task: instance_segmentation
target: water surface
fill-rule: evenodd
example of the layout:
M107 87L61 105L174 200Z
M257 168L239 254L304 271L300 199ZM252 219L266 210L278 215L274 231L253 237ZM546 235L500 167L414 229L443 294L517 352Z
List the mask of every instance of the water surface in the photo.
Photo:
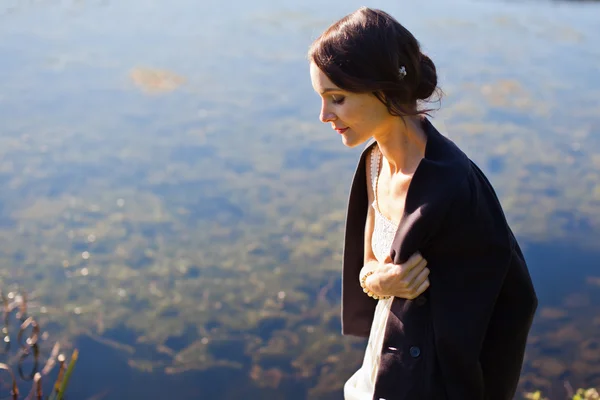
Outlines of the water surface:
M318 1L294 2L141 1L41 1L7 2L0 6L0 236L1 290L16 293L18 284L28 291L29 311L45 330L41 360L57 340L67 355L77 346L81 355L70 385L70 398L197 398L341 399L340 386L361 363L364 342L340 336L339 307L341 246L347 193L359 150L345 150L336 133L318 121L319 99L310 86L306 56L308 45L329 23L364 4L355 1L333 2L326 8ZM437 65L444 98L432 121L471 156L492 179L528 260L540 299L522 376L521 390L543 389L554 399L563 397L565 384L600 386L599 328L600 276L598 269L600 229L600 94L599 5L578 3L462 1L405 2L377 1L368 5L385 9L413 31Z

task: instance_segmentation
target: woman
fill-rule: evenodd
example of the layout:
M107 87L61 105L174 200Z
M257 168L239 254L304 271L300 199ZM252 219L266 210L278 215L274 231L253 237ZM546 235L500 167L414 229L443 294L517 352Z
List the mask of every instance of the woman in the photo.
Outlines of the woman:
M311 79L314 89L322 98L321 119L339 133L345 146L354 147L370 140L360 158L350 192L345 235L342 298L342 334L369 337L362 366L345 384L344 395L347 400L380 399L450 399L454 400L513 399L522 365L527 337L537 305L537 299L523 255L507 223L493 188L478 167L452 142L440 134L425 116L427 111L418 108L421 101L430 99L437 87L436 69L431 59L422 53L414 36L389 15L379 10L361 8L332 25L312 45L309 52Z

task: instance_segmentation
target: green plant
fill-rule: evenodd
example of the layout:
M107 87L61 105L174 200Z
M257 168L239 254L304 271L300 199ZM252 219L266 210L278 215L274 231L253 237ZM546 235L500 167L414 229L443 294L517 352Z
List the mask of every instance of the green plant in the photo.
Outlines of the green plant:
M591 389L579 389L573 397L573 400L600 400L600 396L597 390L593 388L589 388Z
M600 396L598 392L595 388L583 389L581 388L573 395L572 400L600 400ZM527 393L525 393L525 399L532 400L550 400L543 396L542 392L538 390L538 391Z

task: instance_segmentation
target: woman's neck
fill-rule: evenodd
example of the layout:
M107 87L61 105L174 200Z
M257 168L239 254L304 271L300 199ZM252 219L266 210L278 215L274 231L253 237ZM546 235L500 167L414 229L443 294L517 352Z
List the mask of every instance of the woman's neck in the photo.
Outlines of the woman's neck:
M422 127L421 117L404 117L405 124L400 118L396 118L389 128L374 137L384 158L384 163L388 164L392 175L399 173L409 175L415 171L420 161L425 156L425 149L427 141L427 136Z

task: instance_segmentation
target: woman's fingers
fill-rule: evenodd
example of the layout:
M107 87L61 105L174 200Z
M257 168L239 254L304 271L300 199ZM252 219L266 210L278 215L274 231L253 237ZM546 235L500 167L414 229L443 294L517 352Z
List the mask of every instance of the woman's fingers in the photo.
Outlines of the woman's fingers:
M411 299L416 297L426 290L429 285L428 277L430 272L427 267L427 262L420 253L415 253L404 263L400 265L396 265L389 263L382 263L375 273L369 276L365 283L370 290L379 295L391 295L404 298Z
M418 253L413 254L406 262L400 265L403 275L406 276L411 270L415 268L423 261L425 261L420 253L416 252Z
M409 282L409 287L415 290L428 278L430 271L429 269L424 266L419 271L419 272L413 280Z
M417 289L413 298L415 298L422 294L430 285L430 283L429 279L425 279Z
M417 288L422 281L416 282L420 276L426 268L427 262L424 258L410 270L402 280L405 284L407 288L415 285L415 283Z
M410 299L414 298L421 294L429 285L429 281L428 277L430 273L430 269L426 268L427 262L422 262L416 267L412 270L409 276L407 276L406 281L402 283L404 287L402 291L404 295L402 297Z
M430 286L430 282L428 278L427 278L421 282L418 287L411 287L404 290L399 293L396 297L399 297L411 300L417 297L421 294Z

